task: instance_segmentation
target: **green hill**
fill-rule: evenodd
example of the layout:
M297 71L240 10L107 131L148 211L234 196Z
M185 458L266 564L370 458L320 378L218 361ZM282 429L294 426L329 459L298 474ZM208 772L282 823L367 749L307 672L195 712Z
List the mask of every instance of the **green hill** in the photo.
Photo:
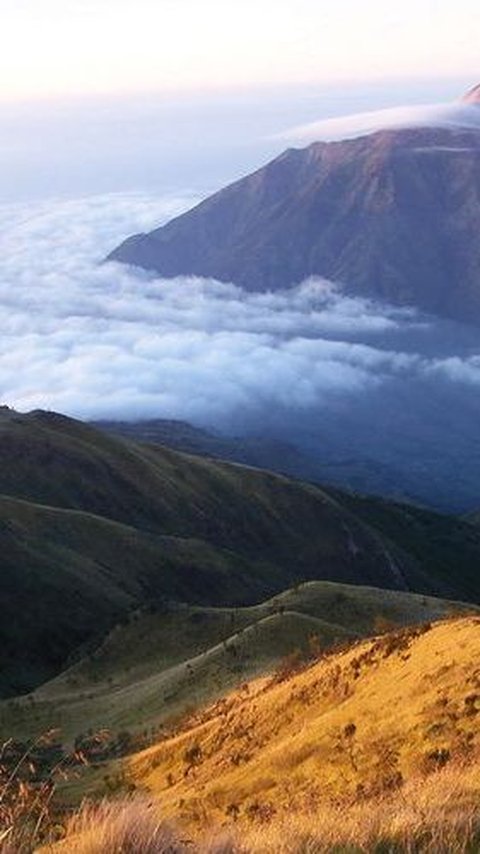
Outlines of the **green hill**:
M213 699L252 676L269 671L283 658L296 650L307 649L313 635L321 649L336 643L371 635L381 627L423 622L470 610L469 606L415 594L323 582L309 582L255 606L240 608L217 608L170 604L157 613L134 612L126 625L117 625L99 646L56 678L42 686L32 696L0 703L0 732L19 737L35 736L52 726L60 728L67 740L86 730L107 727L114 732L126 729L136 731L176 719L187 711Z
M0 587L2 606L10 618L0 622L0 648L1 688L4 694L21 693L49 678L64 666L70 654L87 641L98 641L109 627L122 620L134 609L149 602L161 603L165 597L183 600L224 602L250 598L263 588L268 589L275 577L276 567L260 564L198 540L156 535L91 514L49 507L0 496L0 525L2 550Z
M2 550L1 601L10 618L0 623L0 693L6 696L31 690L79 658L85 645L98 644L110 629L137 608L158 608L169 602L208 606L251 606L298 582L318 579L435 594L447 598L480 601L480 530L466 522L409 507L325 490L269 472L109 436L85 424L54 413L36 412L25 415L0 409L0 525Z

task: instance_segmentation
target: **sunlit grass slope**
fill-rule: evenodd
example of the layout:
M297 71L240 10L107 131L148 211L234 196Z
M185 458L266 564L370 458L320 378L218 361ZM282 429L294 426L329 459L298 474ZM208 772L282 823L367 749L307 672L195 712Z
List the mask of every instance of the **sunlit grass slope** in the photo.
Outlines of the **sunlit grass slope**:
M412 624L470 610L472 606L408 593L324 582L311 582L300 585L256 606L241 608L219 608L171 605L155 613L135 612L128 623L116 626L99 647L93 648L78 662L30 695L0 703L0 733L26 738L53 726L61 728L64 739L70 739L90 728L109 727L114 733L123 729L136 732L175 720L187 711L211 700L256 674L273 669L281 658L296 651L309 651L314 636L316 646L325 649L333 645L372 634L380 626Z
M284 672L281 680L262 677L195 716L183 732L131 758L127 763L131 780L154 795L164 816L171 816L196 833L213 825L269 823L309 816L312 824L317 810L333 804L344 809L402 790L405 783L434 773L444 767L465 766L463 791L457 797L480 797L480 769L478 762L480 743L480 618L464 617L404 630L360 642L342 652L332 654L300 673Z
M64 843L40 848L42 854L110 854L114 851L129 851L150 854L258 854L383 854L477 854L480 847L480 811L478 806L479 770L474 764L453 763L433 773L420 773L395 789L367 798L360 796L347 804L341 802L313 801L306 811L278 815L272 811L251 815L248 821L229 821L206 832L186 831L181 824L165 821L157 799L145 795L86 804L70 819Z
M43 850L76 854L106 854L113 850L144 850L156 854L169 850L210 854L312 853L391 854L464 854L480 850L480 617L465 616L398 630L351 644L302 668L282 666L273 677L255 679L187 719L174 735L122 762L129 782L137 787L135 796L88 804L68 823L66 840Z

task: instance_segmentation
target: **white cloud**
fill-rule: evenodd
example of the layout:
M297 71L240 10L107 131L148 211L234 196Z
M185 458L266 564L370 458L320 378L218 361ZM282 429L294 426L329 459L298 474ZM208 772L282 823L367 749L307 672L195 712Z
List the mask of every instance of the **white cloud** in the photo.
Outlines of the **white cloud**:
M312 279L293 291L249 295L232 285L192 277L163 281L115 264L99 264L108 251L129 233L150 228L191 205L194 198L157 199L135 193L27 206L0 207L0 305L2 329L0 344L0 400L23 410L44 407L83 417L119 416L124 417L153 416L183 418L206 424L227 424L237 416L279 410L318 408L340 397L357 396L388 381L453 369L448 360L424 358L406 344L409 335L427 335L430 326L411 310L388 307L341 295L327 282ZM471 381L469 370L455 367L461 381Z
M462 358L458 356L451 356L445 359L433 360L428 366L427 373L433 377L444 377L452 382L473 385L480 385L480 356L473 355L468 357Z
M383 129L422 127L433 127L454 128L480 131L480 105L459 102L457 103L431 104L412 106L397 107L376 111L360 113L343 117L322 120L293 128L281 134L279 138L300 144L318 141L331 141L359 137Z

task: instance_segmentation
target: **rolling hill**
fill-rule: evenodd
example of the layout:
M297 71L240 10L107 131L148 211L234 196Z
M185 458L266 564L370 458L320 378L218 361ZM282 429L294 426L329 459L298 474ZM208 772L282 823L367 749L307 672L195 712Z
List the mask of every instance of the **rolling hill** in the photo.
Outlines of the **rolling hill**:
M426 854L477 851L480 838L479 796L480 792L480 669L480 618L471 614L406 628L344 646L307 664L291 663L272 674L249 682L207 707L193 712L174 733L166 734L150 748L112 763L103 785L117 779L136 796L120 797L121 789L115 789L115 798L85 804L67 824L65 840L42 851L104 854L133 844L133 850L247 854L350 851L393 852L417 851Z
M326 656L309 667L272 678L259 679L192 717L180 732L126 761L129 778L156 799L163 816L173 818L197 840L212 827L231 831L232 850L261 851L335 850L363 845L363 850L400 850L447 851L478 826L480 707L480 625L478 617L464 617L396 632L355 644L343 651ZM420 847L407 847L410 833Z
M440 386L432 395L432 389L424 388L416 392L410 382L407 389L379 390L373 398L363 397L356 407L330 411L324 410L311 435L312 418L308 417L283 426L278 419L275 430L284 437L281 441L272 434L271 425L259 424L256 429L263 430L263 435L231 435L201 428L185 422L166 419L146 419L127 421L92 421L92 426L117 436L138 442L163 445L190 454L212 457L270 470L298 479L365 495L377 495L395 502L423 506L445 514L467 516L477 509L480 472L480 444L475 427L480 414L477 398L466 389L465 394L448 396L454 387ZM470 326L472 348L476 347L476 330Z
M90 728L93 732L107 727L114 733L127 730L133 734L175 722L193 708L199 708L253 676L274 670L280 660L298 651L307 657L312 647L324 649L370 635L380 628L418 624L450 615L475 611L474 606L415 594L327 582L308 582L257 605L243 608L218 608L172 604L154 612L136 610L124 624L117 624L99 645L92 644L79 661L26 697L0 702L0 733L23 739L35 737L53 726L59 728L67 742Z
M461 600L480 601L480 530L466 521L388 502L376 502L306 484L264 471L205 458L188 456L156 445L142 444L107 435L83 423L52 413L38 412L22 415L4 408L0 412L0 522L2 533L1 602L16 619L3 621L0 629L2 670L1 691L4 696L26 692L55 675L80 656L83 644L97 644L113 626L139 608L159 609L169 602L228 607L253 605L300 581L317 579L420 592Z
M176 420L156 418L137 421L105 420L91 421L92 426L111 434L138 442L163 445L186 453L226 460L270 470L305 480L321 480L318 476L324 470L320 461L317 468L314 460L305 454L293 444L261 436L228 436L197 427L187 422Z

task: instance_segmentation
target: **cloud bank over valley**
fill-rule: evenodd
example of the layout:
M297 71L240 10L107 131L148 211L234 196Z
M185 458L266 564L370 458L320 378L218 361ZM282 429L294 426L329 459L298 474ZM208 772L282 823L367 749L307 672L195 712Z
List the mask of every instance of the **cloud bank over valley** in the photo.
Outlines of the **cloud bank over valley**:
M246 294L234 285L191 277L162 281L139 271L100 261L127 234L148 229L189 208L197 199L193 196L159 198L140 194L118 194L72 200L0 207L0 295L2 326L0 349L0 394L2 402L24 411L43 407L79 417L136 419L154 417L181 419L233 433L265 433L296 442L313 454L345 453L346 448L364 454L372 438L372 418L384 435L385 420L397 423L390 428L391 442L412 440L402 423L414 403L423 419L426 401L472 398L471 391L480 385L480 355L476 348L477 332L417 315L413 310L395 308L341 295L328 281L311 280L294 289L274 294Z

